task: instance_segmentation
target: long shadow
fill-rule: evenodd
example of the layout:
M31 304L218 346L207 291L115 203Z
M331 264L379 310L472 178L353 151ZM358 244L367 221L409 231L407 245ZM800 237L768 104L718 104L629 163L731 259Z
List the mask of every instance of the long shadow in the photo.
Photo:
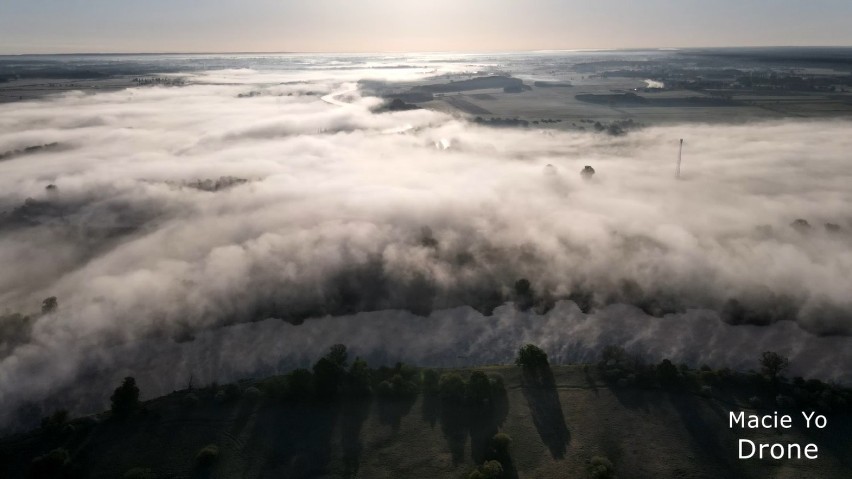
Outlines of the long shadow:
M852 454L848 454L852 447L852 414L848 413L831 413L818 411L816 414L824 414L827 418L827 426L821 429L813 425L813 418L811 428L802 427L800 430L815 443L818 444L820 454L823 451L830 451L835 458L846 468L852 471Z
M369 416L372 403L372 399L369 397L345 400L340 411L340 423L341 445L343 455L344 469L343 478L357 478L363 446L360 436L363 424Z
M595 396L599 396L599 392L595 378L590 374L588 366L583 366L584 377L586 382L589 387L595 394Z
M469 412L467 407L463 404L459 404L454 402L442 401L440 412L440 422L442 431L447 441L450 450L454 466L464 463L464 450L469 428Z
M377 415L380 421L384 424L391 426L394 432L398 432L402 417L406 416L411 410L416 399L416 396L408 397L380 397L376 400Z
M472 406L469 415L469 431L471 442L471 455L474 463L481 464L487 460L494 459L493 436L498 433L508 414L508 398L504 391L503 393L493 398L488 404L480 406Z
M640 410L646 412L650 411L651 405L648 400L648 396L647 391L633 386L619 386L615 384L611 384L610 390L620 404L629 409Z
M440 414L440 399L437 394L433 394L423 393L422 400L421 411L422 419L429 424L433 428L438 421Z
M720 434L728 428L720 427L725 425L724 420L720 418L719 422L708 422L701 411L701 402L692 394L688 392L669 391L669 400L680 417L680 420L700 450L710 457L717 466L722 469L720 477L728 477L747 478L752 476L746 468L744 462L737 462L736 456L723 446L724 440ZM720 409L714 408L714 412L722 417L725 413Z
M264 466L264 475L293 478L306 478L321 477L328 474L332 452L332 441L335 424L340 413L339 406L336 402L326 402L302 403L291 403L271 405L259 411L257 422L257 434L266 448L266 462Z
M549 367L545 366L535 371L524 371L522 390L531 412L534 424L543 442L549 449L554 459L561 459L565 457L567 446L570 442L570 433L567 427L552 372Z

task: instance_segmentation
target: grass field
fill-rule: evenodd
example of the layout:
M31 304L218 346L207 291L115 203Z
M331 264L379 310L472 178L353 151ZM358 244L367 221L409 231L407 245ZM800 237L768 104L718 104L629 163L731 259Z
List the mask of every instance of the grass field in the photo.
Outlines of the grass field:
M614 463L617 478L848 478L852 472L852 419L848 415L830 415L831 426L818 436L799 428L787 430L733 431L728 428L728 410L749 410L744 398L755 393L748 385L715 387L712 394L604 384L595 367L563 366L553 368L555 387L526 385L517 367L482 367L482 371L504 377L509 405L500 413L484 421L475 410L449 410L439 399L421 394L410 400L371 399L302 404L244 395L237 402L214 402L212 389L195 390L198 401L187 401L188 390L146 402L142 413L122 421L101 416L72 422L74 431L61 433L40 431L0 441L3 477L24 477L31 459L61 445L71 452L72 460L87 472L85 477L115 478L134 468L149 468L155 477L266 478L350 477L371 478L466 478L480 460L493 434L499 430L512 437L507 477L548 479L586 477L589 459L602 455ZM820 451L819 460L738 460L736 446L739 436L763 442L817 443ZM195 454L209 443L218 446L219 457L210 467L199 467Z

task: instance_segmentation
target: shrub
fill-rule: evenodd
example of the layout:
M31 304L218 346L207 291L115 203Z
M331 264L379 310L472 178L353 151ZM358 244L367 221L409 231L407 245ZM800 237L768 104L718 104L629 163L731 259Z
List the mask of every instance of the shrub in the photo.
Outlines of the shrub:
M504 470L502 464L494 459L486 462L468 475L468 479L497 479L503 476Z
M111 409L113 413L118 416L126 416L139 407L139 390L133 377L126 377L120 387L116 388L111 398Z
M151 469L145 468L134 468L129 470L123 474L122 479L155 479L156 477Z
M591 459L589 465L589 474L592 479L608 479L614 477L614 467L611 461L604 457L600 456L596 456Z
M465 398L465 382L459 374L455 373L450 373L448 374L441 375L439 383L439 393L442 400L455 403L462 403Z
M196 462L201 466L210 466L218 460L219 456L219 449L217 445L213 444L209 444L198 451L196 455Z
M391 397L402 398L415 396L417 392L417 386L414 382L405 380L401 374L396 374L389 380L385 380L380 383L377 391L379 395L386 397Z

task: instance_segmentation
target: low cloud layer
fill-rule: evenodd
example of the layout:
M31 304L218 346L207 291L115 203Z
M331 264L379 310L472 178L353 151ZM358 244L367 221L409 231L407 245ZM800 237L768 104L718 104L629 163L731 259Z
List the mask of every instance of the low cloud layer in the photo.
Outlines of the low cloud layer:
M0 349L0 409L5 411L64 389L94 370L110 380L123 374L147 375L154 391L167 392L193 371L212 381L303 362L336 338L377 359L385 349L387 357L447 365L450 352L429 353L417 344L438 346L434 338L452 339L449 344L481 344L466 337L496 328L493 342L462 354L471 361L504 361L527 334L564 360L588 358L601 344L633 341L643 354L745 367L762 344L778 346L800 360L800 373L849 380L830 355L848 349L852 326L852 174L849 121L789 121L731 126L698 124L645 128L625 136L529 129L491 129L430 110L372 113L381 100L359 96L350 70L345 75L289 72L283 77L245 70L204 73L183 88L139 88L110 93L68 95L0 106L0 153L57 144L0 161L0 306L11 312L33 312L48 295L59 298L58 311L37 318L29 331ZM469 305L487 314L507 300L529 301L546 317L517 317L499 308L494 317L440 311ZM455 319L438 328L421 326L432 321L401 312L350 316L361 311L403 310ZM673 179L678 139L685 138L682 179ZM514 284L528 278L532 292L521 298ZM302 326L280 322L221 327L279 317ZM590 182L579 177L585 164L598 171ZM572 299L592 314L585 314L559 299ZM335 98L346 106L321 99L334 92L348 92ZM403 338L404 349L394 349L394 337ZM707 343L706 328L721 339ZM328 315L348 315L338 319L310 319Z

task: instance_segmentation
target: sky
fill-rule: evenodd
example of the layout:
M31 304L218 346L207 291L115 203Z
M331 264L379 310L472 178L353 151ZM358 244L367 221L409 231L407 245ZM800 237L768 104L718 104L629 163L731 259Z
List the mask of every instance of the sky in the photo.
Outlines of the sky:
M393 52L416 51L511 51L557 49L594 49L667 47L852 45L852 28L847 27L852 15L852 3L848 0L463 0L87 0L0 0L0 54L47 53L229 52Z

